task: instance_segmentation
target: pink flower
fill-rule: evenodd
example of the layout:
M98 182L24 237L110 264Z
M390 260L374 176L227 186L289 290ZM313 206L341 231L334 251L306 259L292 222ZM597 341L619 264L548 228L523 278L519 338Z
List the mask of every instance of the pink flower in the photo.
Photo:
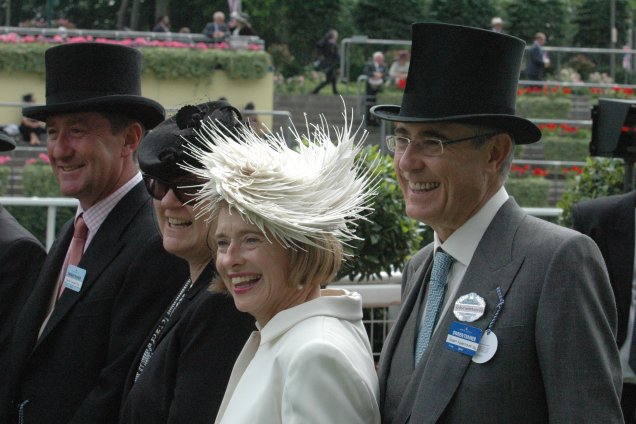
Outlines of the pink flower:
M0 156L0 165L4 164L10 161L11 159L11 157L9 156Z
M44 153L39 153L38 155L39 159L40 159L44 162L48 164L50 163L49 156Z

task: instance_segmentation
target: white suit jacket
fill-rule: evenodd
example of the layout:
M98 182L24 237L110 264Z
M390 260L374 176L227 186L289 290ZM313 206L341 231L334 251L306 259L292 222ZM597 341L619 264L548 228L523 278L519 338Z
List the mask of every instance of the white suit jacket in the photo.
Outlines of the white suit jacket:
M362 302L359 294L338 290L322 290L321 297L281 312L274 316L260 332L254 332L236 361L223 401L215 422L227 424L280 423L328 423L367 424L380 422L378 402L378 382L368 338L362 322Z

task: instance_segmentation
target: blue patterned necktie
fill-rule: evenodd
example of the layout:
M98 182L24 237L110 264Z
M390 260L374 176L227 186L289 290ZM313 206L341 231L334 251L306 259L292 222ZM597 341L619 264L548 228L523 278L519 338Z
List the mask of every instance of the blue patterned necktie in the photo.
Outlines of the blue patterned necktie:
M446 282L448 274L454 258L440 249L435 253L434 262L428 287L428 295L423 319L421 322L416 344L415 355L415 364L417 365L425 352L436 324L446 290Z

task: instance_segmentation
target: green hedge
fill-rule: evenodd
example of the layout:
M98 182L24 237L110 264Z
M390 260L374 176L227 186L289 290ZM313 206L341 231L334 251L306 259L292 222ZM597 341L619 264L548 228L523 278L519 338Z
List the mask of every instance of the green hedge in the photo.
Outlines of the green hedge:
M589 139L574 138L568 137L549 136L542 138L541 143L543 146L544 158L547 160L574 161L585 161L589 154Z
M505 184L506 189L510 196L514 197L517 203L523 207L549 207L549 192L551 185L550 181L541 177L516 178L510 177Z
M424 229L418 222L407 217L404 211L404 203L401 191L397 182L391 157L380 154L378 146L366 147L363 153L367 156L365 162L367 167L378 166L374 170L374 175L379 176L378 193L372 206L374 211L368 216L368 221L360 221L355 234L362 240L354 240L350 243L354 256L346 260L338 278L345 277L363 279L375 277L380 277L382 272L389 274L402 269L405 261L427 241L432 240L432 232Z
M396 89L383 88L383 91L377 94L377 99L376 104L384 104L397 105L401 105L403 94L405 92Z
M49 165L45 164L32 164L24 166L22 174L22 178L24 190L24 196L53 197L61 197L57 183ZM46 240L47 208L43 207L27 206L6 206L6 208L20 223L44 244ZM56 229L60 229L65 222L74 216L75 208L71 207L58 207L56 218Z
M2 196L6 195L9 182L9 178L11 173L11 169L9 166L3 165L1 166L0 167L0 196Z
M144 55L142 64L144 72L151 72L160 79L176 78L180 77L190 79L208 79L217 68L226 71L230 78L257 79L262 78L271 68L271 59L269 54L265 52L243 51L234 51L214 49L205 50L195 49L151 47L142 47L138 50ZM0 72L19 72L44 74L44 51L54 45L50 44L14 44L0 43Z
M516 113L521 116L528 118L564 119L568 118L571 106L571 101L567 98L559 96L518 96L516 104Z
M560 224L568 227L572 227L572 220L571 211L572 205L583 200L623 193L624 165L624 161L620 159L593 157L589 157L584 168L582 173L571 180L566 191L556 205L564 210L559 220Z

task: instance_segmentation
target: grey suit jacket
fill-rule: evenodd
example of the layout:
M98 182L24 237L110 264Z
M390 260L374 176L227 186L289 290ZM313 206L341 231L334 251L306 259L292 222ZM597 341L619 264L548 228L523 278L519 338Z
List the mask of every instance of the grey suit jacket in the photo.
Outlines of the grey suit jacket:
M615 342L616 326L616 309L602 257L592 240L574 231L528 216L510 199L499 210L480 242L458 290L457 297L473 291L483 297L487 305L484 315L470 325L485 330L493 317L499 287L505 299L503 309L493 328L500 342L493 359L483 364L472 363L470 357L447 349L445 343L448 330L455 318L451 310L443 317L420 364L414 369L413 353L415 321L423 284L430 270L432 246L427 246L408 263L403 274L402 310L382 350L379 370L383 423L468 423L623 422L620 407L621 375L618 353Z

